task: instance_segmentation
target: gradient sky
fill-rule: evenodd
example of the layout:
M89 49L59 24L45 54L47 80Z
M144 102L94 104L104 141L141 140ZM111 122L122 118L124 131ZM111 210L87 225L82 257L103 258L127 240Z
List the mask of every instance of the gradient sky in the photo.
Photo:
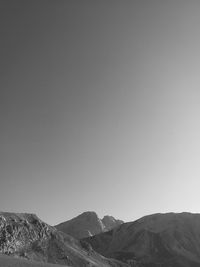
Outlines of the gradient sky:
M129 222L147 214L172 211L177 212L187 211L200 213L200 23L200 1L172 0L42 0L4 0L0 4L0 122L0 210L7 211L36 213L39 217L50 224L62 222L88 210L96 211L101 218L105 213Z

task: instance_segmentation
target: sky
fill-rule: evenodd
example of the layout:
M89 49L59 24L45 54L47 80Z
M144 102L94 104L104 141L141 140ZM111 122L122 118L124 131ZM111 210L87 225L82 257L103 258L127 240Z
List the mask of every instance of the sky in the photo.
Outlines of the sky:
M184 211L200 213L200 26L200 1L190 0L122 0L0 0L0 7L0 168L0 211L36 213L43 221L53 225L67 220L85 211L95 211L101 217L108 214L125 221L132 221L148 214L163 212L180 212Z

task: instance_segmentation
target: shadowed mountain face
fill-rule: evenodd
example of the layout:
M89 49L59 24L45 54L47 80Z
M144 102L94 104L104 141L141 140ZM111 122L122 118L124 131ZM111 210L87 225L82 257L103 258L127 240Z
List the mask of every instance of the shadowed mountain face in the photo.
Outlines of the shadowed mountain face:
M78 239L79 239L95 235L104 232L108 231L119 225L123 223L124 222L120 220L116 220L114 217L110 216L106 216L101 220L97 215L95 212L85 212L80 215L68 221L62 223L55 226L58 230L70 235Z
M157 266L162 267L195 267L200 266L200 214L180 213L181 214L170 213L166 214L156 214L144 217L134 222L125 223L114 229L108 232L99 234L89 238L83 239L91 244L96 251L105 256L110 257L126 262L135 262L135 266L149 267L153 267Z
M34 214L22 214L4 213L0 213L0 253L9 255L14 259L13 257L18 258L24 258L33 261L61 264L67 266L86 267L84 266L122 267L127 265L114 260L107 259L92 250L91 246L83 241L79 241L68 235L62 232L60 232L54 227L48 225L42 221ZM1 261L5 261L5 258L0 257L0 266L4 266ZM7 260L6 264L12 262ZM15 263L19 265L19 262Z

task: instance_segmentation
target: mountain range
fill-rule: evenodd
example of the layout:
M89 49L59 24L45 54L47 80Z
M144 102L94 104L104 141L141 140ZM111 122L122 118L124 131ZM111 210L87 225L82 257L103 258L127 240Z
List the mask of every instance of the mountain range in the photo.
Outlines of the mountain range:
M121 220L117 220L113 217L108 215L103 217L103 219L100 219L96 213L91 211L87 211L89 212L85 212L78 216L72 219L62 223L55 226L58 230L70 235L74 237L75 238L80 239L98 234L104 232L108 231L122 224L124 222Z
M155 214L143 217L133 222L124 223L111 216L106 216L101 220L95 212L85 212L78 216L70 220L55 226L51 226L42 221L35 214L0 212L0 267L58 267L62 265L74 267L84 267L88 266L93 267L158 267L200 267L200 214L184 213L177 213Z
M57 230L56 228L49 225L40 220L35 214L23 214L0 212L0 253L12 256L12 258L19 259L26 259L32 261L58 264L77 267L79 266L83 267L87 266L118 267L127 266L122 263L115 260L108 259L94 251L88 243L76 239L71 236ZM2 264L2 258L0 258L0 266L5 266L5 261L9 260L4 258L4 264Z
M133 222L125 223L108 232L99 234L89 238L83 239L86 241L99 253L104 256L114 258L127 263L136 262L136 266L149 267L153 267L157 266L164 267L195 267L200 266L200 214L182 213L169 213L165 214L155 214L147 216Z

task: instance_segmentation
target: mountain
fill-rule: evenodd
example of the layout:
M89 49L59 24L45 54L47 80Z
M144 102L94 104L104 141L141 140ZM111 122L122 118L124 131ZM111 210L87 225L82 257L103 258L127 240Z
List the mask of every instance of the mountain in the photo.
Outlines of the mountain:
M101 233L95 236L94 236L83 239L90 243L94 250L106 257L111 257L126 262L132 263L132 266L145 267L195 267L200 266L200 214L182 213L169 213L165 214L155 214L147 216L133 222L123 224L106 233Z
M95 212L88 211L83 213L76 217L68 221L62 223L55 226L58 230L70 235L74 237L75 238L80 239L98 234L99 233L108 231L119 225L123 223L124 222L120 220L116 220L114 217L110 216L106 216L102 219L101 220Z
M114 216L110 216L106 215L108 216L104 216L102 220L102 222L105 227L106 231L107 231L111 230L117 226L122 225L120 224L125 223L121 220L118 220L113 217Z
M37 261L39 262L60 264L62 265L78 267L94 266L111 267L124 267L126 265L115 260L107 259L94 251L89 244L83 241L79 241L70 236L43 222L35 214L21 214L0 212L0 253L9 255L11 257L9 260L1 255L0 260L0 266L6 266L6 264L10 266L17 266L18 263L17 258L30 260L30 262L27 261L23 262L22 266L29 266L26 264L32 264L31 262Z

